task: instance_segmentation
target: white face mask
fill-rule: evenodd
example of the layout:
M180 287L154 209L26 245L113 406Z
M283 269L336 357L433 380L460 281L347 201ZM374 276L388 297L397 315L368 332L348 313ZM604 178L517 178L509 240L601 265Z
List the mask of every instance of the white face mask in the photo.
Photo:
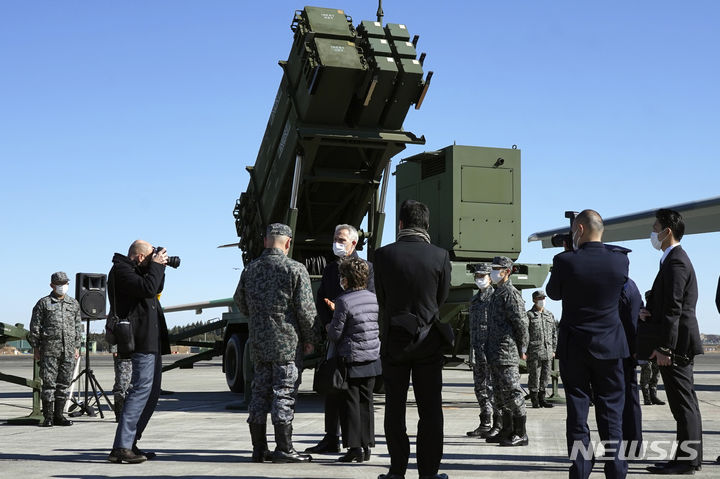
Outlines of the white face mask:
M53 285L54 292L59 296L64 296L67 292L69 288L69 284L66 284L62 285Z
M502 279L501 270L491 270L490 277L491 282L494 284L498 284Z
M347 254L344 244L338 242L334 242L333 245L333 252L336 256L341 257L341 258L346 256Z
M545 301L543 300L538 300L536 303L536 307L539 309L544 309L545 303Z
M661 250L662 246L662 242L659 238L659 233L657 233L653 231L650 235L650 240L653 247L657 250Z
M480 290L482 290L487 289L490 285L490 278L486 275L485 275L480 278L475 278L475 283Z

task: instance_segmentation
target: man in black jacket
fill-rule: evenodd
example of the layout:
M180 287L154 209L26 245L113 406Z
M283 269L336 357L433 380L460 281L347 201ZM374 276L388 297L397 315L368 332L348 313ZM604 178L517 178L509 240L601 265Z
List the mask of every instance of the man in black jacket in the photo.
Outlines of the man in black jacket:
M137 444L155 409L160 394L162 363L161 355L170 353L166 322L158 298L163 289L165 268L168 256L164 248L156 252L150 244L138 239L130 246L127 257L117 253L113 256L113 266L109 274L108 289L111 313L120 318L127 318L133 325L135 347L131 357L132 361L132 377L131 384L117 428L112 451L107 459L111 462L120 463L138 463L154 457L155 453L145 453L138 449Z
M411 375L419 416L417 435L417 460L420 479L447 479L447 474L438 474L443 448L442 379L443 349L453 344L453 334L449 325L439 323L439 311L449 292L451 269L448 252L431 244L428 232L429 222L429 211L426 205L413 200L407 200L400 206L397 242L376 250L374 259L376 292L380 308L383 377L386 389L385 432L391 463L389 473L380 475L378 479L401 479L405 477L410 451L409 439L406 430L406 410L407 396Z
M332 321L335 300L343 291L340 285L339 264L344 258L357 258L356 246L359 240L357 229L353 226L346 224L336 225L333 241L333 250L336 260L328 263L323 272L321 282L316 295L316 307L318 314L318 325L322 327L322 332L324 335L325 327ZM324 407L325 436L317 445L306 449L305 452L312 453L336 453L340 451L339 434L339 412L342 402L342 396L335 394L329 394L325 396ZM367 289L371 292L375 292L373 267L372 263L368 263L369 267L369 273Z
M695 311L698 295L697 282L693 266L688 256L679 243L684 234L685 226L681 215L673 210L661 209L656 212L656 218L651 235L652 246L663 251L659 270L654 281L646 309L641 310L640 317L647 325L652 334L640 338L641 342L649 343L651 352L649 359L657 361L665 388L670 408L677 425L676 440L679 446L675 456L669 462L648 467L649 471L658 474L691 474L700 468L702 460L702 422L697 396L694 389L693 369L694 357L703 353Z

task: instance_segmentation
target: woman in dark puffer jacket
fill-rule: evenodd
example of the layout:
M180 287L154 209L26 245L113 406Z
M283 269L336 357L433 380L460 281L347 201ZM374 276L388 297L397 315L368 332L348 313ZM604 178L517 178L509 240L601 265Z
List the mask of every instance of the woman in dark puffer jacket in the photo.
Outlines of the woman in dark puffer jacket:
M348 258L341 263L339 267L341 285L345 291L335 300L333 320L327 326L328 338L335 343L336 355L344 358L348 371L348 390L343 392L343 399L340 411L340 419L344 446L349 448L346 454L339 458L338 462L367 461L370 457L370 448L374 446L374 419L373 390L376 376L381 374L379 329L378 320L378 304L375 294L366 289L369 272L368 264L360 258Z

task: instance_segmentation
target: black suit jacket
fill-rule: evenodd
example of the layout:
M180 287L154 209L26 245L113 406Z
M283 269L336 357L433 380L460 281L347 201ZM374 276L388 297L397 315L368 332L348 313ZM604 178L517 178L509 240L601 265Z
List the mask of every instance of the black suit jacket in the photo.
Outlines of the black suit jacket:
M319 326L324 326L330 323L333 317L333 312L323 300L326 298L333 302L343 292L339 282L339 264L345 258L337 258L325 267L317 293L316 298L316 307L320 321ZM367 287L366 289L374 293L375 292L373 263L367 261L369 268L369 274ZM359 257L355 250L350 256L355 258Z
M408 331L393 324L391 319L409 313L416 316L421 323L431 326L426 333L430 342L438 332L447 346L453 343L453 332L448 324L439 323L439 309L448 297L450 284L451 268L448 251L425 242L420 237L402 237L397 241L375 251L374 263L375 285L380 311L382 347L381 354L402 357L401 351L419 339Z
M552 271L546 290L547 295L553 300L562 300L562 314L559 326L557 357L562 360L568 360L567 348L570 341L579 348L588 351L596 359L615 359L629 357L629 349L623 326L619 314L619 304L621 292L627 280L629 260L625 254L607 249L602 242L588 242L581 245L578 250L563 252L554 257Z
M624 286L620 296L619 313L624 329L629 348L630 356L634 356L636 352L637 331L638 327L639 312L643 305L642 297L638 289L636 283L629 278Z
M697 282L693 266L687 254L680 245L676 245L669 253L661 265L652 287L647 309L651 312L651 317L646 322L648 327L654 331L654 335L647 337L641 337L639 340L652 343L644 345L651 351L659 347L670 348L675 354L691 357L703 353L695 311L698 295Z

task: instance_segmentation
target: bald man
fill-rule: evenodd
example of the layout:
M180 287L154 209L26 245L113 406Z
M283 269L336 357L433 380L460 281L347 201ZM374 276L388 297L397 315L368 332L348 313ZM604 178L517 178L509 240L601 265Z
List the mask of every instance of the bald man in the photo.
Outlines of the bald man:
M546 288L547 295L553 300L562 300L562 316L559 328L557 354L560 364L560 372L567 398L566 434L569 457L572 463L569 472L569 478L587 478L592 468L592 454L583 455L580 451L589 449L590 432L587 423L592 387L598 431L601 439L606 442L605 457L598 457L603 463L606 478L624 478L627 473L627 462L619 457L622 437L622 415L625 399L625 384L622 359L629 357L629 349L618 307L622 290L628 278L629 261L626 255L609 249L602 243L603 220L595 210L583 210L572 223L572 249L566 244L566 250L554 257L551 276Z
M113 265L108 277L108 291L111 313L120 318L128 318L133 325L135 347L130 357L132 364L131 386L118 422L113 447L108 460L115 463L140 463L156 455L142 451L136 446L153 413L159 397L161 382L162 354L169 354L170 350L166 323L158 297L163 289L167 254L164 248L156 252L150 243L138 239L130 246L127 256L117 253L113 257Z

